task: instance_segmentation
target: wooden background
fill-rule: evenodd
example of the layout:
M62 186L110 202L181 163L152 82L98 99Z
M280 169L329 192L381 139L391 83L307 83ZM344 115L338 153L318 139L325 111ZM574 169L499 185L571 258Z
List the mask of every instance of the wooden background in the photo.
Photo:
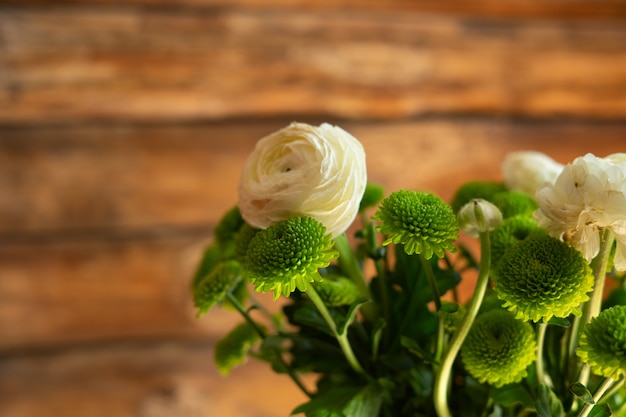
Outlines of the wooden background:
M240 167L258 139L292 121L337 123L359 138L367 150L370 180L383 184L389 192L401 188L431 190L448 200L457 186L467 179L500 179L499 164L507 151L537 149L564 163L589 151L601 155L626 150L626 2L618 0L443 0L332 1L286 0L0 0L0 417L104 417L287 416L303 399L287 378L272 374L264 364L251 362L223 380L212 367L212 346L238 317L222 310L196 321L188 289L189 279L219 217L234 204Z

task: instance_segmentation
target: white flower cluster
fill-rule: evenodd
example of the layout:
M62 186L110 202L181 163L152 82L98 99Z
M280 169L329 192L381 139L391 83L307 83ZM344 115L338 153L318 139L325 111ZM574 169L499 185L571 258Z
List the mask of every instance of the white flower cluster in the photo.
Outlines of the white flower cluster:
M244 166L239 186L239 206L243 219L254 227L264 229L283 220L300 215L312 217L324 225L333 238L344 232L355 219L367 181L365 152L359 141L343 129L325 123L317 126L294 122L288 126L261 139Z
M539 156L535 153L516 153L507 158L511 162L503 165L503 177L508 178L515 178L523 182L523 178L530 180L526 188L518 186L535 196L540 207L536 214L540 226L546 228L550 234L561 238L580 251L589 262L597 255L600 247L600 231L606 229L614 232L617 247L614 259L614 267L619 271L626 271L626 153L613 154L603 158L590 154L577 158L554 175L558 165L547 157ZM546 180L541 185L537 185L537 179L542 177ZM518 173L512 173L516 168Z

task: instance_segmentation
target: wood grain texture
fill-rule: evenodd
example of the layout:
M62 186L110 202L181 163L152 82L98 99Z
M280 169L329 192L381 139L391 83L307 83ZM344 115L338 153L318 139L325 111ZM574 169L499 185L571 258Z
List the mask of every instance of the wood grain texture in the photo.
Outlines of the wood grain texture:
M247 125L222 123L190 126L13 128L0 130L0 154L0 244L0 352L121 340L180 339L218 336L231 326L237 315L220 311L200 320L195 320L188 284L204 246L210 241L212 228L224 212L235 203L240 168L258 138L283 126L288 122L254 122ZM526 149L541 150L563 163L592 150L600 156L624 150L626 123L532 122L461 119L427 119L414 122L340 123L362 141L368 156L369 178L390 192L403 188L433 191L449 202L456 187L470 179L500 179L500 163L508 151Z
M626 117L626 26L618 21L555 21L472 18L383 10L356 12L340 9L314 11L272 9L261 12L226 8L211 9L63 8L0 8L0 51L0 123L8 124L64 122L82 120L177 121L276 116L325 115L355 119L396 118L435 113L521 115L537 117L570 116L601 119L617 119Z
M287 376L274 374L266 364L252 361L243 367L235 369L227 379L219 376L212 365L212 344L206 343L172 343L107 345L53 352L47 355L17 355L11 358L0 357L0 415L10 417L39 417L43 416L74 417L236 417L265 417L288 416L291 410L304 401L304 395L297 390Z
M137 5L147 7L180 8L223 9L270 10L274 9L289 10L305 10L309 11L340 10L355 12L401 11L405 12L436 13L451 15L527 19L534 19L538 18L563 20L576 19L591 20L589 19L614 20L626 18L626 3L622 0L597 0L591 3L584 0L509 0L504 2L496 0L462 0L450 1L428 0L389 0L385 1L367 0L344 0L339 2L332 0L132 0L3 0L5 4L52 6L67 5L90 6L122 6Z

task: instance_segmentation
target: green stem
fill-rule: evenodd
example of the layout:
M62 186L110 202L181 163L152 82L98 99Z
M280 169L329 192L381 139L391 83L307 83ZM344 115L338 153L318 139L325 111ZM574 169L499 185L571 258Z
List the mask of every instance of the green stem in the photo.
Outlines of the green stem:
M265 340L266 335L262 328L253 320L246 309L232 293L228 292L226 296L232 304L241 314L249 325L255 330L262 340ZM289 376L296 385L308 398L312 398L313 396L304 385L294 370L284 359L278 348L274 348L274 353Z
M610 398L618 391L622 388L623 388L624 382L625 380L623 375L605 394L603 398L600 402L603 402ZM623 415L616 412L614 415Z
M604 394L615 382L615 380L611 378L605 378L601 385L597 389L593 397L594 403L589 403L585 404L578 417L586 417L589 415L593 408L600 400Z
M437 286L435 276L433 271L432 266L429 261L425 259L423 255L420 254L419 257L428 282L433 299L435 305L435 309L438 313L441 308L441 298Z
M539 385L546 384L546 378L544 369L543 358L543 350L545 339L546 332L548 324L544 322L538 323L537 332L537 351L536 368L537 380Z
M365 376L367 375L358 361L352 349L348 339L348 332L339 333L335 322L323 301L319 295L313 287L314 286L309 286L306 291L306 293L318 310L328 325L335 336L348 362L354 371Z
M601 236L601 240L599 252L592 262L592 268L594 276L594 283L593 292L590 300L585 307L583 319L583 325L580 330L582 331L587 323L600 313L603 296L604 285L606 277L607 265L615 238L615 237L611 230L605 229Z
M231 303L241 314L246 321L255 331L259 335L261 339L265 339L266 335L262 328L252 319L249 313L245 308L233 294L229 292L227 292L226 296Z
M592 294L590 299L585 306L583 314L582 321L578 326L577 332L572 332L571 337L575 338L570 344L571 348L570 355L575 355L575 348L578 344L578 341L582 332L587 324L600 313L602 303L607 267L615 237L611 230L605 229L600 237L601 241L599 251L591 264L594 277L594 285ZM589 377L588 369L583 369L579 380L583 385L587 385Z
M447 392L451 374L452 367L458 353L473 323L484 297L489 280L489 274L491 258L489 232L481 232L479 236L481 253L480 267L475 290L469 303L466 314L453 337L445 354L435 381L434 392L434 403L438 417L452 417L447 402Z

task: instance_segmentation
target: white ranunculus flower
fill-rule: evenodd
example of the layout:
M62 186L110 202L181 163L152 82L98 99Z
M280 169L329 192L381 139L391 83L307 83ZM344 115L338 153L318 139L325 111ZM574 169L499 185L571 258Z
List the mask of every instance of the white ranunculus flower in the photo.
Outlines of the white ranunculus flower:
M367 180L365 152L359 141L343 129L326 123L316 126L294 122L288 126L261 139L244 165L239 186L239 206L243 219L254 227L264 229L280 221L299 215L309 216L321 222L334 238L343 233L355 219Z
M538 188L547 182L553 182L563 169L563 165L555 161L548 156L540 152L532 151L518 151L509 153L506 157L502 165L502 174L505 185L510 189L522 190L533 197Z
M537 191L536 197L540 207L537 213L539 225L546 228L551 234L562 238L581 251L587 260L591 260L597 255L600 245L600 229L609 229L615 234L617 246L614 263L617 270L626 270L626 154L615 154L602 158L589 154L575 160L566 166L553 184L547 183Z

